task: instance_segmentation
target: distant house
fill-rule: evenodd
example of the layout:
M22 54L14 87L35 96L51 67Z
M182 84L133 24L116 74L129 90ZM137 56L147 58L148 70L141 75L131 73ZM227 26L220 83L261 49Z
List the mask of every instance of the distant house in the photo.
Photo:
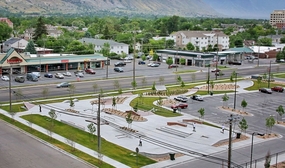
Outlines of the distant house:
M230 42L229 36L219 31L179 31L177 32L173 33L169 36L172 38L173 38L176 46L181 48L185 48L188 43L191 42L194 46L199 48L199 50L207 49L209 45L215 46L218 42L219 50L224 50L229 49L229 40Z
M83 38L79 40L82 43L90 44L94 45L94 48L95 52L101 52L102 49L104 45L104 43L109 43L110 45L110 53L123 54L121 53L129 54L129 45L127 44L115 42L116 41L110 40L97 39L91 38Z
M46 26L48 35L46 35L52 37L56 38L58 37L63 33L62 30L60 30L57 26L47 25ZM31 40L33 38L34 34L35 28L28 28L30 29L26 29L24 32L23 38L27 40Z
M281 40L281 38L285 37L282 35L269 35L267 36L262 36L258 37L258 39L267 38L273 39L272 40L272 44L279 44Z
M7 18L0 18L0 22L4 22L8 24L8 26L12 28L13 30L13 22L12 22Z
M3 52L7 52L10 48L14 48L16 52L17 51L19 53L23 52L25 49L28 43L28 41L24 39L18 38L11 38L7 40L8 41L3 42Z
M243 44L244 46L249 47L255 45L255 41L253 40L244 40Z

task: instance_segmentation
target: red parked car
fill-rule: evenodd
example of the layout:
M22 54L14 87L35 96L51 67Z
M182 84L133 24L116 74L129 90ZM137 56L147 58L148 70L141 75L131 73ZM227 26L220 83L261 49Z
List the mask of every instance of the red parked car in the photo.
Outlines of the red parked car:
M188 104L182 103L174 105L171 106L172 109L178 109L179 108L183 109L188 107Z
M96 72L92 69L87 69L84 71L88 74L95 74Z
M284 88L280 86L274 86L276 87L272 87L271 90L274 91L279 92L283 92L284 90Z

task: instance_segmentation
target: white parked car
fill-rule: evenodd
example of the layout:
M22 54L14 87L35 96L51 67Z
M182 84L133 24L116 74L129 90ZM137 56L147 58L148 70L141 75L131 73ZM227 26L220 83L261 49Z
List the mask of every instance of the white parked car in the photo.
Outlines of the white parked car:
M63 74L59 73L57 73L56 72L55 77L60 79L64 79L64 78Z
M5 76L3 76L0 78L4 81L9 81L9 77Z
M63 75L65 76L69 76L69 78L72 74L71 73L67 71L68 72L64 72Z
M125 59L124 62L127 63L131 63L131 60L129 59Z

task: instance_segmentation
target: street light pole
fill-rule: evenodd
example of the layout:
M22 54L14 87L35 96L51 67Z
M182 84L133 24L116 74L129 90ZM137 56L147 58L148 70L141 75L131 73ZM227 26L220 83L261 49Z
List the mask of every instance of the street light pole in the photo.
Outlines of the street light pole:
M268 88L270 88L270 84L271 76L271 62L270 60L269 73L268 84Z
M207 81L208 87L208 93L209 95L209 90L210 76L210 63L208 66L208 77Z
M265 135L260 133L254 132L252 134L251 149L250 162L250 168L252 168L252 164L253 150L253 139L254 135L258 135L262 136Z
M232 140L232 126L233 116L231 113L229 120L229 138L228 153L228 168L231 168L231 154Z
M259 43L258 50L258 63L257 67L259 67L259 63L260 51L260 45Z
M234 110L236 107L236 95L237 81L237 73L235 71L235 87L234 100Z
M218 63L218 57L219 59L218 53L219 49L218 44L218 34L217 37L217 54L215 62L216 60L216 69L217 71ZM216 77L216 81L217 79L217 75L215 75Z
M11 82L12 78L11 80L12 76L12 66L10 65L9 80L9 112L12 113L12 100L11 91L12 93L11 88Z

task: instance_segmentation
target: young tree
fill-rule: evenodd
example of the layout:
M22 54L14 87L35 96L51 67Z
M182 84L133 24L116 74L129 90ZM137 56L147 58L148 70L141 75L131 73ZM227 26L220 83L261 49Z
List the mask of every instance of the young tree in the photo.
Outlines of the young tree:
M215 81L210 81L210 85L212 90L213 91L215 83L213 82Z
M154 52L152 60L155 61L159 60L158 59L158 55L155 53Z
M262 77L263 77L263 80L267 80L267 73L264 73Z
M116 98L114 96L112 99L112 108L116 107Z
M248 104L244 98L241 103L242 108L243 106L243 112L244 110L247 106Z
M186 61L186 59L185 58L181 58L180 60L180 64L183 65L185 65Z
M165 77L161 76L160 75L159 80L160 85L162 85L164 82L164 78Z
M139 96L140 104L143 104L143 93L141 93L137 96Z
M162 106L163 102L162 97L159 96L158 101L157 99L157 104L158 106Z
M118 94L122 94L123 93L122 88L119 88L118 90Z
M248 126L247 122L245 118L243 118L239 123L239 125L238 125L241 130L242 133L243 131L246 132L246 130L248 127Z
M270 152L268 151L265 157L265 161L264 166L266 168L270 168L270 164L271 160Z
M166 61L166 63L168 66L169 69L170 67L170 65L173 64L173 59L169 57Z
M74 95L76 88L74 84L71 84L69 87L68 92L69 90L70 96L74 96Z
M52 126L54 126L54 121L57 117L57 115L54 109L51 109L48 114L49 114L50 117L52 122Z
M229 96L225 93L222 98L223 102L223 106L225 106L225 105L229 99Z
M75 105L74 100L73 102L72 98L70 98L70 108L73 109Z
M260 83L261 85L262 80L259 76L257 79L258 86L260 89Z
M133 108L133 109L136 113L138 110L138 100Z
M103 56L108 57L110 54L110 44L109 43L105 43L104 42L103 47L101 51L103 55Z
M279 105L277 109L276 110L276 111L279 115L281 119L282 122L282 115L284 115L284 109L282 105ZM278 123L278 119L277 117L277 121Z
M31 54L37 54L37 52L34 45L33 41L32 40L30 41L29 42L26 47L24 51L27 52L29 52Z
M13 30L8 24L4 22L0 22L0 31L1 29L0 34L0 40L1 42L10 38L13 31Z
M137 84L135 80L131 82L131 84L134 90L135 88L136 90Z
M230 81L233 82L234 80L235 77L236 79L236 75L237 75L235 71L233 71L230 77Z
M156 86L155 82L153 82L152 89L154 92L156 90Z
M92 86L94 94L96 94L96 92L98 88L98 84L96 83L95 82Z
M133 121L131 112L129 112L126 118L126 122L128 123L128 128L131 128L131 125Z
M200 115L200 119L204 117L205 113L205 109L204 108L200 108L198 111L198 112Z
M142 61L145 61L147 59L145 55L142 55L141 57Z
M72 133L69 133L66 139L66 143L72 147L72 150L70 151L74 152L76 150L75 146L76 142L75 144L76 138L76 134Z
M196 74L194 73L192 73L191 76L193 82L195 82L196 78Z
M184 81L181 81L181 87L184 88L185 86L185 85Z
M43 97L46 98L47 98L49 93L49 89L47 88L43 88L42 93Z
M141 81L142 86L144 86L144 88L147 84L146 78L144 76Z
M176 79L177 83L181 83L182 81L182 79L180 75L175 77L177 78Z
M87 125L88 130L90 134L91 140L91 141L95 140L92 138L92 134L93 136L96 131L96 127L94 123L91 123ZM95 138L94 135L93 137Z
M269 116L271 117L266 118L266 126L270 131L271 134L272 127L273 127L275 123L275 118L274 120L273 116Z
M114 89L117 90L120 88L120 84L118 80L114 80L113 83L114 81L113 86L114 84Z

